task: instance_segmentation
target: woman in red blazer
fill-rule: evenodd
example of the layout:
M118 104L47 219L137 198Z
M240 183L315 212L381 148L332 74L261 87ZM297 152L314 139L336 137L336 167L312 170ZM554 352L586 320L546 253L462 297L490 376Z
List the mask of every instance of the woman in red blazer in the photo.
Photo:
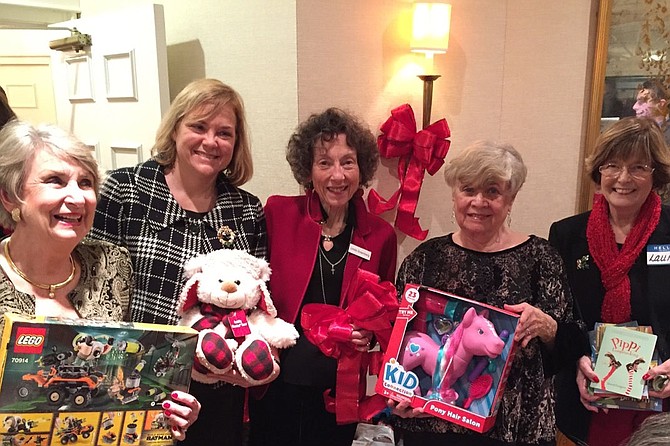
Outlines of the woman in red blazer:
M371 181L379 162L379 154L373 134L354 117L339 109L331 108L322 113L313 115L300 125L288 143L287 158L295 178L306 191L305 196L270 196L265 207L272 274L270 283L271 295L280 317L295 324L301 334L296 346L283 352L281 358L281 372L262 399L250 401L251 430L250 446L279 445L303 446L312 445L351 445L356 424L337 425L334 414L326 411L323 393L335 388L337 363L335 359L327 357L302 334L300 320L302 307L309 302L345 307L348 288L358 268L378 274L381 280L393 281L396 264L397 248L395 230L382 219L368 212L362 198L362 188ZM356 348L366 350L370 345L372 334L364 329L354 329L350 339Z

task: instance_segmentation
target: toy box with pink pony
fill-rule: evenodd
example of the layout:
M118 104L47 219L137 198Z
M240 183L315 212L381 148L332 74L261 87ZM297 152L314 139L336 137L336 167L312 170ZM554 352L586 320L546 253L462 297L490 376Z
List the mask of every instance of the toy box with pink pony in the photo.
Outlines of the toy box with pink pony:
M489 430L493 425L515 351L514 334L518 321L518 315L488 305L424 286L408 284L405 288L393 331L376 387L376 392L396 401L409 401L412 407L422 407L425 413L436 416L480 433Z

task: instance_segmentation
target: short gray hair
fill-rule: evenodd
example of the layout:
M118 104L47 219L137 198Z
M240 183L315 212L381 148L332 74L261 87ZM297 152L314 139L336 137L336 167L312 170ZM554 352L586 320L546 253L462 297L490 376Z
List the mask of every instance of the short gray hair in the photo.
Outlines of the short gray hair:
M49 151L61 159L77 163L92 175L94 190L98 195L100 183L100 176L97 163L88 147L69 133L53 125L44 124L36 127L25 121L14 120L7 123L0 131L0 190L4 191L11 201L22 202L24 184L26 179L27 170L37 151L44 149ZM0 225L6 228L14 228L15 224L10 214L4 207L0 205Z
M506 184L507 190L514 198L525 182L527 174L527 169L519 152L512 145L484 140L480 140L473 143L452 159L445 170L445 178L448 185L453 188L457 182L466 183L476 187L482 187L492 183L501 181Z
M670 413L665 413L651 416L645 419L636 432L635 431L626 444L628 446L665 446L670 444Z

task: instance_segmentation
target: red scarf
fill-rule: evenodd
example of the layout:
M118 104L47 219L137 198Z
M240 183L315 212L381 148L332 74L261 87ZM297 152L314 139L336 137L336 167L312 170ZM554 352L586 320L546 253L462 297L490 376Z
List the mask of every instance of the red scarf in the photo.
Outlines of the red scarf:
M609 221L609 206L604 196L600 194L596 195L592 211L589 217L586 232L589 250L595 263L601 271L601 280L605 290L605 294L601 310L601 317L603 322L614 323L622 323L630 320L631 314L630 296L631 292L628 272L644 247L660 220L661 202L659 196L652 191L642 206L638 216L620 251L618 249L613 230Z

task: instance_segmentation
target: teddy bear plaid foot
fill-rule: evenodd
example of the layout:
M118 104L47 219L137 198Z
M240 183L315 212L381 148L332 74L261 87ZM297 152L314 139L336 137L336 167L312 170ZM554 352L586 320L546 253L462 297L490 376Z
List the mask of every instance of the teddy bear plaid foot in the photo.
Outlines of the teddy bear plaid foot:
M242 373L255 381L261 381L270 377L273 371L274 365L273 357L268 344L264 341L260 340L254 340L246 345L241 355L239 358L238 366L242 368Z
M201 341L198 347L198 356L208 369L216 373L222 373L226 371L232 366L233 360L233 353L226 342L221 336L214 332L209 332L204 334L201 333Z

